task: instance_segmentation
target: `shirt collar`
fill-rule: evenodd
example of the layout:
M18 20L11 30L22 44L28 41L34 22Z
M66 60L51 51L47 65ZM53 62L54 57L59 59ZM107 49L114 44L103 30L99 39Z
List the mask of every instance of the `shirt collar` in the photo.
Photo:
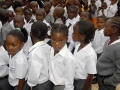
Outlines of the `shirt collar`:
M67 51L67 45L65 44L63 48L59 51L60 52L55 55L55 56L58 55L62 55L60 56L64 57ZM54 57L54 49L52 47L52 53Z
M35 48L41 45L45 44L45 42L44 41L40 41L36 43L29 49L29 52Z
M120 42L120 39L119 39L115 41L109 45L109 46Z
M98 32L103 33L104 32L104 28L100 30L97 29Z
M19 54L23 53L23 49L22 49L12 57L11 58L11 54L10 56L11 60L13 58L15 58L19 56Z
M88 44L83 48L81 50L85 51L89 52L88 51L92 46L91 42Z

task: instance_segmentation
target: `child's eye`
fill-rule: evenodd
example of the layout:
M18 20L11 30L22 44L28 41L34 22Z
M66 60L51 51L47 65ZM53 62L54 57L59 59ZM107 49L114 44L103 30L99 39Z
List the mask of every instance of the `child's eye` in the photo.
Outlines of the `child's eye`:
M64 40L60 40L61 44L63 41Z

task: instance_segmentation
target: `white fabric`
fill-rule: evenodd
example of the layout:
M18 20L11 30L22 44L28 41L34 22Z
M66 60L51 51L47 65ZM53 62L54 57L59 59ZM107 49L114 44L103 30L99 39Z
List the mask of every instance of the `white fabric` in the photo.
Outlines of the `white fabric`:
M29 70L27 74L27 82L30 87L37 86L35 85L40 84L46 82L48 79L49 78L48 69L50 57L49 56L51 47L44 42L45 41L41 41L39 42L38 42L30 48L29 53L29 60L28 58L29 62Z
M97 56L93 48L92 47L91 43L89 43L89 44L85 46L85 47L78 51L78 49L80 45L80 44L75 48L74 55L75 59L77 63L77 67L79 68L76 69L75 78L76 79L87 79L88 74L96 74L97 73L96 68Z
M22 48L18 53L11 58L10 56L9 65L9 82L11 86L17 86L19 82L19 79L21 79L25 78L28 67L27 56L27 55L23 50Z
M117 8L117 3L113 4L115 5L108 5L107 10L107 16L108 18L113 17L114 17L118 9Z
M12 6L11 6L6 10L10 10L14 12L14 10Z
M70 19L69 18L66 20L66 24L64 24L68 27L71 23L71 25L68 30L69 30L68 35L68 41L66 42L71 42L72 39L73 27L76 22L76 18Z
M2 22L0 20L0 30L2 27Z
M49 69L51 70L49 70L50 76L50 81L54 83L54 85L65 85L65 89L63 90L74 90L73 82L74 78L76 64L75 66L75 62L76 63L73 57L73 56L69 50L68 48L67 50L67 45L66 45L58 52L60 53L57 53L54 57L54 51L53 47L51 50L50 59L50 65Z
M103 48L105 43L108 39L108 37L104 36L104 29L98 30L98 28L95 32L95 35L93 40L92 45L96 53L99 54L103 52Z
M2 77L8 75L9 71L9 69L7 65L9 64L9 57L7 52L2 45L1 47L0 45L0 77Z
M120 39L119 39L115 41L110 44L109 46L120 42Z
M103 13L104 11L104 15L103 14L101 9L98 13L98 16L102 16L106 16L107 18L107 9L104 9Z

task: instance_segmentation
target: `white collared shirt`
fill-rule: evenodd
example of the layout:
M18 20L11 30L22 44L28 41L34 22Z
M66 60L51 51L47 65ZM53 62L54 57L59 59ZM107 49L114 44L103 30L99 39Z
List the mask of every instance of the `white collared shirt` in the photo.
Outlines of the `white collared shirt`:
M104 29L98 30L98 28L95 32L95 34L94 38L92 42L92 45L96 53L99 54L103 52L103 48L105 43L108 39L108 37L104 36Z
M8 75L9 71L9 69L7 65L9 64L9 56L7 52L2 45L1 47L0 45L0 77L4 77L4 76Z
M107 10L107 16L108 18L113 17L114 17L118 9L117 8L117 3L113 4L115 5L108 5Z
M89 43L89 44L85 46L85 47L78 51L78 49L80 45L80 44L76 46L74 53L74 57L77 63L77 67L79 68L76 69L75 78L76 79L87 79L88 74L96 74L97 73L96 68L97 56L93 48L92 47L91 43Z
M14 9L13 9L12 5L6 10L10 10L13 11L14 14Z
M72 39L73 27L76 22L76 18L70 19L69 18L66 20L66 24L64 24L68 27L70 23L71 25L68 30L69 30L68 35L68 41L66 42L71 42Z
M120 42L120 39L119 39L115 41L110 44L109 46ZM108 43L110 41L109 39ZM108 45L108 44L107 43L107 45Z
M39 84L43 83L47 81L49 77L48 70L49 62L50 58L49 56L51 47L43 41L39 41L41 42L38 42L31 47L29 51L29 60L28 58L29 62L29 67L27 75L27 82L30 87L37 86L35 85Z
M65 85L65 89L63 90L74 90L73 82L74 78L75 71L76 65L75 65L76 63L74 58L72 54L68 48L67 49L67 45L66 45L58 52L60 53L57 53L54 57L54 51L53 47L51 50L50 59L49 67L50 71L49 69L50 76L50 80L53 84L54 82L54 85Z
M21 79L25 78L27 72L28 66L27 56L25 52L23 50L22 48L18 53L11 58L10 56L9 65L9 82L11 86L17 86L19 83L19 79Z

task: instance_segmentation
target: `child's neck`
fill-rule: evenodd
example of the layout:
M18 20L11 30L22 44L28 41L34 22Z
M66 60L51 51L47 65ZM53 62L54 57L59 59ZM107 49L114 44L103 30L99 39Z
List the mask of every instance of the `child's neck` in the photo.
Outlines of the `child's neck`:
M80 47L79 45L78 51L85 47L85 46L89 44L89 43L80 42Z
M108 42L108 46L109 45L115 41L119 39L119 36L115 35L110 37L110 41Z

